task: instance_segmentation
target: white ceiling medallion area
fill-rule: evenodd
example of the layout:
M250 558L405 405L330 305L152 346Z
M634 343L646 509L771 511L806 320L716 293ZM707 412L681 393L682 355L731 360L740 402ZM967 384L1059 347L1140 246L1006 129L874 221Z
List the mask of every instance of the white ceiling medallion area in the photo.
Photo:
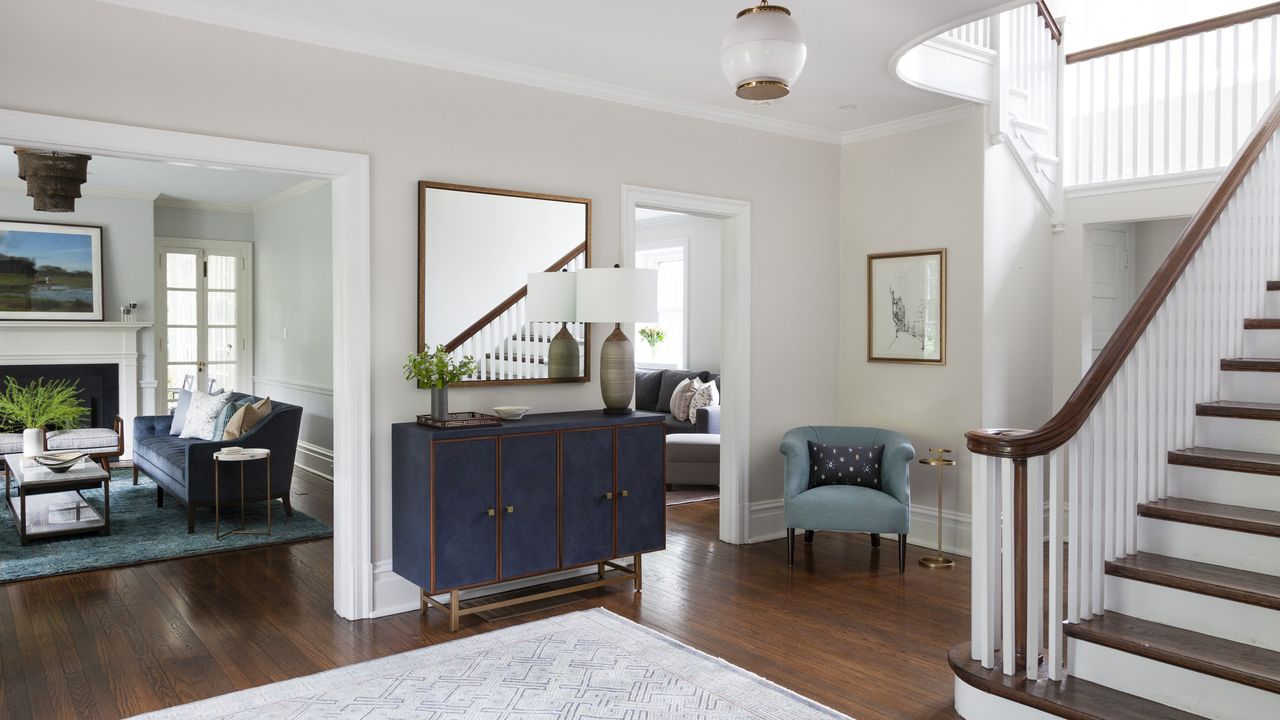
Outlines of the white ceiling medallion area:
M474 75L831 144L841 144L844 133L946 109L956 100L906 85L891 72L890 58L913 38L1000 5L1000 0L843 0L839 2L789 1L802 21L807 48L802 91L763 107L749 107L724 90L724 79L706 45L725 35L727 13L743 6L741 0L690 3L680 0L655 0L642 11L596 0L559 0L551 5L501 0L478 3L425 3L409 0L199 0L97 0L104 3L370 56ZM655 52L655 38L661 39L661 52Z

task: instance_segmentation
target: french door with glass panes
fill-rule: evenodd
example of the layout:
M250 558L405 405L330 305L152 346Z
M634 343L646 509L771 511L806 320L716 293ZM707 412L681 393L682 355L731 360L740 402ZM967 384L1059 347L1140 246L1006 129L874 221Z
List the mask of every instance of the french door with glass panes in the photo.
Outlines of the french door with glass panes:
M244 242L169 239L157 239L158 270L157 309L158 364L164 405L172 409L180 389L197 389L204 392L229 391L252 392L251 312L252 244Z

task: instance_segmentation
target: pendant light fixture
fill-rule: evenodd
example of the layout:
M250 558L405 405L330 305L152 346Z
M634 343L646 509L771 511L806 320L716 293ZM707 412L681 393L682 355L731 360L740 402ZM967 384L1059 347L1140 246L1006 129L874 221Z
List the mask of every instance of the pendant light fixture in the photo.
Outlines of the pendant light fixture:
M743 9L723 39L721 53L721 63L724 74L734 87L738 98L754 101L769 101L784 97L803 70L808 49L803 35L788 9L762 0L760 5Z

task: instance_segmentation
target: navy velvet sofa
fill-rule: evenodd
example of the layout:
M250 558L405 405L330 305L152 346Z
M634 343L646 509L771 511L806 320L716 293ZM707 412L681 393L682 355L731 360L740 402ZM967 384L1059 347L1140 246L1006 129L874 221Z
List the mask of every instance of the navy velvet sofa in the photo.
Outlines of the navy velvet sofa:
M234 440L207 441L194 438L184 439L170 433L173 415L135 417L134 425L134 484L140 471L157 484L157 506L162 507L166 491L187 507L188 534L194 533L195 518L194 511L197 507L212 507L214 503L214 453L227 446L271 449L271 498L281 498L286 516L292 516L290 488L303 408L272 400L272 411L247 433ZM258 461L245 464L245 502L266 500L266 463ZM220 505L237 508L240 500L239 465L232 463L223 463L220 487ZM241 393L232 393L232 401L250 397Z

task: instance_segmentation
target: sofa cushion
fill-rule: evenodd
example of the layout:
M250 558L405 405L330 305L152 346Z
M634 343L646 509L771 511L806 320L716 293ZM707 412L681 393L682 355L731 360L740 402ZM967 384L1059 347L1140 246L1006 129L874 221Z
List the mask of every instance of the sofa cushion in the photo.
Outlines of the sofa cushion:
M887 493L865 487L832 485L809 489L785 502L785 520L789 527L817 530L892 533L907 533L909 526L909 507Z
M227 424L222 436L221 440L233 440L238 438L251 430L272 411L271 399L268 397L256 402L246 401L235 413Z
M245 396L239 397L234 394L219 413L215 422L210 440L217 441L225 439L225 431L231 420L244 406L251 404L253 398Z
M688 421L690 403L697 388L701 386L701 380L695 377L682 380L676 387L672 394L670 402L670 412L678 420Z
M688 462L705 463L719 463L720 453L720 435L716 434L689 433L671 435L666 438L667 462L672 463Z
M119 437L114 430L106 428L77 428L79 429L49 431L46 435L46 448L51 451L71 450L104 451L116 449L119 445Z
M671 413L671 398L676 388L683 379L704 377L704 373L672 370L663 370L662 375L661 387L655 408L658 412Z
M191 399L184 426L180 435L181 439L196 438L206 440L212 440L214 430L221 412L232 398L229 394L208 395L204 393L194 392Z
M192 391L184 389L179 391L177 403L173 415L173 419L170 429L170 434L176 436L180 436L184 428L186 415L189 408L192 395Z
M193 439L176 438L171 436L161 436L141 440L137 442L134 450L135 454L174 480L185 486L187 482L186 467L188 446L199 440Z
M0 455L7 454L21 453L23 450L23 439L21 433L0 433Z
M646 370L636 369L635 400L636 409L655 412L661 387L663 370Z
M691 424L696 423L698 409L709 407L718 407L720 403L719 387L712 381L702 382L698 380L695 384L695 390L689 405L688 419Z

